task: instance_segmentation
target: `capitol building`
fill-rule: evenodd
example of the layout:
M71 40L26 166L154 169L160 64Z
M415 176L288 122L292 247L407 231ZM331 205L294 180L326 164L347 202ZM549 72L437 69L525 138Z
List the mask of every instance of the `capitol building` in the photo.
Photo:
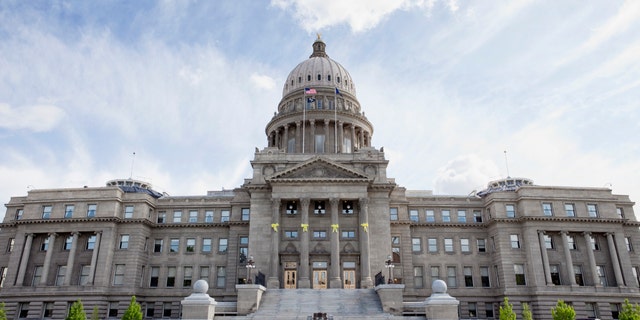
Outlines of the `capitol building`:
M523 302L530 305L535 319L551 319L550 310L560 298L574 307L578 318L617 319L624 299L640 303L640 228L629 196L614 194L610 188L542 186L527 178L506 178L489 182L484 190L467 195L442 195L406 189L387 174L388 161L382 148L374 147L374 129L357 98L355 81L344 66L329 57L321 37L313 42L311 55L292 69L285 81L277 112L266 122L264 146L253 151L252 175L234 190L210 191L200 195L169 196L155 191L147 182L130 179L109 180L105 186L56 189L34 189L10 199L0 230L0 244L5 247L0 254L0 297L10 319L64 319L72 302L81 299L88 313L97 306L102 319L121 318L134 294L146 318L181 318L181 300L191 293L194 282L202 278L209 283L208 294L220 303L220 315L234 315L233 304L238 301L237 284L258 283L270 290L336 290L373 289L380 284L403 284L402 301L409 303L423 301L432 294L432 282L439 279L446 282L449 294L459 300L458 312L461 319L498 319L500 304L506 296L519 314Z

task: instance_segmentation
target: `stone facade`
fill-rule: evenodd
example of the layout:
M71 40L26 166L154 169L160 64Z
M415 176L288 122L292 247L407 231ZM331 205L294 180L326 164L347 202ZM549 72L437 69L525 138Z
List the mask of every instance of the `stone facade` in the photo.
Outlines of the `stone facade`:
M210 285L207 293L220 303L215 312L229 312L219 307L238 300L236 285L245 283L250 272L252 282L271 288L303 289L373 288L377 279L388 283L386 263L393 263L391 283L404 285L403 301L423 301L432 294L431 282L440 278L448 284L448 293L460 301L460 318L497 318L499 302L507 295L518 313L522 302L529 303L536 319L550 319L550 310L558 298L572 303L580 317L612 319L625 298L639 303L640 234L630 198L603 188L537 186L527 179L508 178L490 183L485 191L469 195L435 195L430 192L406 190L386 175L387 161L383 150L372 147L373 126L360 109L353 81L344 68L327 56L320 38L314 44L314 53L288 75L278 111L266 126L266 147L255 151L252 176L235 190L211 191L204 195L174 197L156 193L149 185L133 180L114 180L104 187L34 190L10 200L0 234L0 244L7 244L0 256L1 287L0 300L5 302L9 318L64 318L71 302L81 298L88 311L97 305L102 318L121 317L133 294L137 297L147 318L180 318L180 301L191 294L192 283L204 278ZM251 255L256 269L246 268Z

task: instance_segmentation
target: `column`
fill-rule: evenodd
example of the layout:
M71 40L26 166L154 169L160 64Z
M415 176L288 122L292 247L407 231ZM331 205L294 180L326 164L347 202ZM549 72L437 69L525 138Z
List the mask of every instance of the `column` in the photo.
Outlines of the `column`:
M573 266L573 264L567 237L568 233L567 231L561 231L561 234L564 251L565 256L565 260L567 267L567 272L572 286L576 286L577 285L575 277L575 272Z
M296 138L295 149L296 147L295 153L301 153L301 144L302 138L300 132L301 134L301 123L302 122L298 121L294 124L296 124Z
M342 283L340 273L340 246L339 239L340 231L338 227L334 233L334 229L333 225L339 225L339 216L338 211L339 199L335 198L330 198L331 212L331 224L332 224L330 240L331 252L330 282L330 288L342 288Z
M583 234L586 246L586 250L588 255L589 265L591 272L592 278L592 282L593 282L595 286L601 286L598 275L597 271L597 267L594 253L592 248L591 247L591 233L589 232L584 232Z
M368 227L366 232L362 226L359 233L360 237L361 265L361 288L373 288L373 282L371 278L370 264L369 247L369 232L372 230ZM363 223L368 225L368 198L362 198L358 200L360 205L359 222L361 227Z
M351 124L351 148L350 152L354 152L356 149L356 142L355 125L353 124Z
M57 235L56 233L50 233L49 235L49 239L47 251L45 257L42 273L40 284L41 285L46 285L47 283L52 254L53 254L55 244L55 240Z
M24 283L24 279L32 245L34 234L30 233L26 235L25 245L24 245L21 259L17 277L15 285L18 286L22 286Z
M539 243L541 252L542 259L545 278L546 284L551 286L554 285L551 278L549 262L547 250L545 245L544 236L545 232L540 230L538 232Z
M612 233L606 233L608 244L610 255L611 261L613 268L616 282L618 287L623 287L625 286L621 270L618 256L617 252L617 248L615 245L613 235Z
M327 119L325 119L324 124L324 130L325 140L324 149L324 153L328 153L332 152L333 149L329 149L331 148L329 132L329 125L330 121Z
M310 130L309 145L311 145L311 149L310 153L315 153L316 147L315 142L316 144L315 137L316 130L315 125L315 121L313 120L309 120L310 124Z
M271 234L271 243L270 266L270 272L268 281L267 286L269 288L280 289L279 274L279 232L275 232L274 230L270 230ZM280 210L281 202L280 198L272 198L272 216L271 223L279 224L280 216Z
M96 270L98 255L101 241L101 237L102 231L97 231L99 232L95 232L96 238L96 239L93 250L88 281L87 285L88 284L94 285L94 279Z
M275 131L275 148L276 146L279 150L281 148L280 141L279 129L278 127Z
M311 288L309 274L310 276L309 259L309 232L304 230L302 227L302 232L300 235L301 242L300 255L300 264L298 284L298 288ZM308 226L309 220L309 212L310 198L301 198L300 201L301 209L300 207L301 217L301 224Z
M290 152L290 150L288 150L289 135L288 130L289 125L287 124L284 125L284 129L283 140L284 140L283 144L283 148L285 151L286 152Z
M344 123L343 121L339 121L338 124L338 135L339 135L337 144L338 146L338 151L340 154L340 152L344 153L343 147L344 139Z
M79 234L79 232L73 232L72 235L72 242L67 261L65 278L64 281L64 285L69 287L71 279L74 263L78 240Z

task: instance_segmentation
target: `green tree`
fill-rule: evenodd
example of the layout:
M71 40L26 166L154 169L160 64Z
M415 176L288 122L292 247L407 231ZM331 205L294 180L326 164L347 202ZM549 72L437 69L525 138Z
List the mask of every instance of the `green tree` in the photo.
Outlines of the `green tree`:
M505 296L502 307L500 305L499 312L499 319L502 320L516 320L516 315L513 310L513 305L508 302L508 298L506 297Z
M530 309L528 304L527 303L523 303L523 307L522 316L523 320L531 320L533 319L531 310Z
M4 302L0 302L0 320L7 320L5 309L5 304Z
M136 302L136 300L135 296L132 296L131 301L129 306L125 312L122 318L122 320L142 320L142 313L140 304Z
M575 311L573 307L567 304L562 300L558 300L556 306L557 307L552 308L551 313L552 311L552 318L555 320L575 320L575 315L576 317Z
M98 307L94 305L91 317L91 320L100 320L99 311Z
M73 303L69 311L69 313L65 320L86 320L86 315L84 311L83 305L81 301L82 300L77 300L77 301Z
M632 305L627 298L626 300L625 298L624 303L622 310L619 315L619 320L640 320L640 307L638 304Z

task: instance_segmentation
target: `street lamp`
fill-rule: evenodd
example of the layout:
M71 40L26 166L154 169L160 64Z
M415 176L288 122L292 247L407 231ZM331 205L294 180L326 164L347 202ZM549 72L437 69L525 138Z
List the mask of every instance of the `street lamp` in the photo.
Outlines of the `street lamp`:
M390 255L386 258L388 258L385 262L385 268L389 269L388 270L388 284L392 284L393 282L392 274L392 270L395 266L393 263L392 256Z
M252 284L252 269L255 269L255 263L253 259L253 256L250 256L245 267L247 268L247 282L248 284Z

